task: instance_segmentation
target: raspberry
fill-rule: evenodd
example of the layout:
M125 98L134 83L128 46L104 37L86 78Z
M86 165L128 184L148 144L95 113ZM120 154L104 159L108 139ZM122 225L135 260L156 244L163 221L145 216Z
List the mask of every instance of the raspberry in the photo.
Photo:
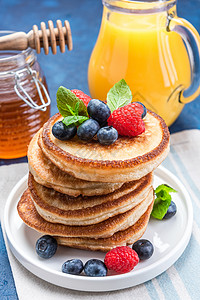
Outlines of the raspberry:
M113 111L113 112L110 116L107 121L109 126L112 126L118 131L119 135L133 137L138 135L144 132L145 130L145 125L143 120L142 119L142 115L144 111L143 106L138 103L134 102L122 107L117 109Z
M107 253L105 257L104 262L107 268L114 271L118 273L125 273L129 272L138 264L139 260L139 258L136 252L129 247L127 246L122 246L114 248L108 252Z
M70 91L73 92L79 99L83 101L86 106L86 108L88 104L91 99L88 95L84 93L80 90L76 89Z

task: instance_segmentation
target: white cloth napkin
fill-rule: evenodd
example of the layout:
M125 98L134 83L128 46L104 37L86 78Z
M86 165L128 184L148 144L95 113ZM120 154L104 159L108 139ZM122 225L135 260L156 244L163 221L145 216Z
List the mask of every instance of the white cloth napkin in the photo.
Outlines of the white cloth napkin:
M102 292L100 293L75 291L58 287L42 280L31 273L22 266L14 257L6 244L9 258L19 299L24 300L30 299L35 300L41 299L46 300L65 299L102 300L106 299L110 300L113 299L117 300L126 299L182 299L199 299L200 291L200 286L199 269L200 259L198 254L200 250L200 192L199 184L200 174L200 130L188 130L171 135L171 149L169 154L163 165L176 175L183 183L189 192L192 198L194 209L194 223L192 236L189 244L183 254L176 263L165 272L152 280L137 286L123 290L110 292ZM25 175L28 171L27 164L17 164L13 165L0 167L0 203L1 211L4 206L8 195L15 183Z

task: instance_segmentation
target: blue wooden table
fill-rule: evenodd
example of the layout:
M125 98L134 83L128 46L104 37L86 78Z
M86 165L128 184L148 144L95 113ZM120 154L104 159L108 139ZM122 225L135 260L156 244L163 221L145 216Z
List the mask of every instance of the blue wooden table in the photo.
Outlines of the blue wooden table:
M72 0L45 0L41 1L13 0L0 0L0 30L8 30L23 31L27 32L31 29L33 24L39 25L41 21L47 22L49 20L55 21L59 19L63 20L68 19L71 25L74 47L73 51L63 54L59 53L54 56L50 53L47 57L42 53L37 57L46 76L52 101L51 112L52 116L57 111L56 104L56 94L57 88L61 85L65 86L71 89L77 88L89 93L87 83L87 68L90 55L96 40L100 25L101 20L102 8L101 0ZM0 227L0 300L7 299L11 300L18 299L3 239L2 233ZM200 120L199 116L200 108L200 96L195 101L185 106L181 114L175 123L170 128L171 133L187 129L200 128ZM190 21L200 33L200 19L199 15L200 7L200 0L195 0L191 1L185 0L179 0L178 7L178 15ZM14 160L0 160L0 165L23 162L27 161L26 157Z

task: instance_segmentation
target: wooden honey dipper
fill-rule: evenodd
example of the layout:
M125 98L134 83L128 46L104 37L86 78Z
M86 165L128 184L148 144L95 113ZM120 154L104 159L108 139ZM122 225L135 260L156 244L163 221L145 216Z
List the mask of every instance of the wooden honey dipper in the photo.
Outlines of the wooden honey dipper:
M72 44L72 38L70 26L69 22L65 19L63 28L61 20L56 21L57 28L54 28L53 22L50 19L48 22L48 30L46 27L45 23L41 21L41 30L38 30L38 25L33 25L33 29L26 34L25 32L18 32L7 35L0 37L0 50L25 50L29 47L35 49L38 54L41 52L41 48L44 48L44 53L47 55L49 52L49 47L51 47L53 54L57 54L57 50L56 46L58 45L60 46L60 50L63 54L65 51L65 46L67 43L68 51L72 50L73 45Z

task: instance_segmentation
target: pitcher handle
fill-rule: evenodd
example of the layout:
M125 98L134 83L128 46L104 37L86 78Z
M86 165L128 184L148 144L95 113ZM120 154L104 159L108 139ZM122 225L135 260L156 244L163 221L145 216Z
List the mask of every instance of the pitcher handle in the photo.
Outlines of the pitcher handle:
M181 92L179 98L179 102L183 103L184 104L193 101L200 93L200 37L196 29L186 20L170 14L168 18L167 30L177 32L182 38L185 43L189 55L191 70L191 85L186 89Z

